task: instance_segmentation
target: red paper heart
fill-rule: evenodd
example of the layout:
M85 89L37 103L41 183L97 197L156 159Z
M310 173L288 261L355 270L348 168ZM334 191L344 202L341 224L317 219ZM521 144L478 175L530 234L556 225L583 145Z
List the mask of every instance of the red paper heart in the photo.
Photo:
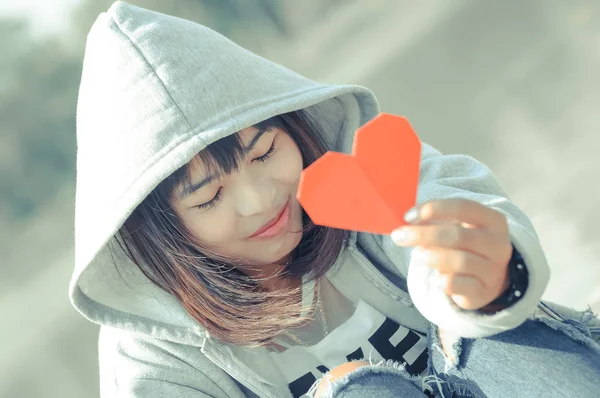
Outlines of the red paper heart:
M353 154L349 155L335 152L328 152L302 172L297 197L303 207L315 224L349 230L382 234L389 234L395 229L405 224L404 215L416 203L421 145L420 141L406 118L382 113L357 130L354 140Z

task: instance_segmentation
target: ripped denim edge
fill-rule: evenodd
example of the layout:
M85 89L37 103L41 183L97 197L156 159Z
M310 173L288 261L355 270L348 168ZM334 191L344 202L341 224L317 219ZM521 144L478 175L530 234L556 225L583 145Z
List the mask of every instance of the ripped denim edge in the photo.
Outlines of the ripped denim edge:
M433 349L437 350L442 356L444 359L444 369L440 373L448 373L454 369L458 369L462 352L462 338L458 336L449 336L454 339L451 347L453 360L448 356L443 349L442 343L439 334L439 328L435 325L431 323L428 335L429 335L429 353L428 366L430 369L434 369L433 358Z
M598 314L594 313L594 312L590 306L587 306L586 310L585 310L581 312L581 316L579 322L580 322L585 325L593 319L598 317Z
M593 339L590 329L584 324L596 316L592 310L588 309L582 313L580 321L568 318L565 318L560 320L551 318L546 316L535 315L529 320L540 322L553 329L566 335L570 338L584 345L600 355L600 344Z
M433 375L426 376L412 375L405 369L405 364L392 360L383 360L375 362L373 360L364 358L351 361L356 362L368 361L370 364L362 366L339 378L332 382L328 378L330 374L324 374L321 378L314 382L312 386L306 394L307 397L313 398L321 382L325 379L329 380L325 396L331 398L351 382L369 373L398 375L403 377L408 381L412 383L423 392L435 393L431 384L437 384L441 392L441 383L445 382Z
M590 348L596 353L600 354L600 342L595 340L590 328L586 324L597 316L589 306L585 311L580 312L580 320L565 318L558 315L550 308L543 306L548 310L542 310L529 317L528 320L540 322L553 329L563 333L572 339ZM432 350L436 350L444 359L444 369L439 373L448 373L452 370L457 370L460 366L460 358L462 351L462 338L458 336L448 336L448 340L452 342L452 352L453 360L444 352L439 333L439 328L435 325L431 323L429 333L429 368L433 370L433 354ZM552 315L549 314L545 311L550 311Z

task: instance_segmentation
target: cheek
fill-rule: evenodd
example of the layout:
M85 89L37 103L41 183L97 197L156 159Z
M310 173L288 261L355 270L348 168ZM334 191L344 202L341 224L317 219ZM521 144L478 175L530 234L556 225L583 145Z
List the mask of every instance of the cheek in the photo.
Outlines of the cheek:
M272 168L274 177L279 180L287 184L297 184L299 181L300 175L303 169L303 163L301 154L294 142L289 138L290 142L285 145L277 159L277 161L273 163Z
M199 214L194 217L189 218L186 223L186 227L190 230L202 246L213 248L228 244L236 239L235 228L235 221L228 212L223 209L215 208L203 214Z

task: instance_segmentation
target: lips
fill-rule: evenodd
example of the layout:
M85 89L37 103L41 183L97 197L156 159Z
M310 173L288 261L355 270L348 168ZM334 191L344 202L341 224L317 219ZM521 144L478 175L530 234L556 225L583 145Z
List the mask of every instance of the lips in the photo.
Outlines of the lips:
M250 238L256 237L260 235L278 223L286 211L289 205L289 201L287 201L279 211L275 217L270 220L251 235Z

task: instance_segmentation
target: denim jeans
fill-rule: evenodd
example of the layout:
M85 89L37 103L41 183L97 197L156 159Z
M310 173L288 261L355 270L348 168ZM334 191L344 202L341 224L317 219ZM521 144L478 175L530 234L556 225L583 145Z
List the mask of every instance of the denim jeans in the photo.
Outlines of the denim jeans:
M559 397L600 398L600 320L589 311L579 312L549 303L542 303L537 314L515 329L486 338L476 339L458 339L451 347L453 360L442 351L437 328L432 325L429 335L429 353L428 376L412 376L399 364L392 361L364 366L331 383L326 396L336 398L375 397L379 398L424 397L460 398L467 397L495 398L518 397Z

